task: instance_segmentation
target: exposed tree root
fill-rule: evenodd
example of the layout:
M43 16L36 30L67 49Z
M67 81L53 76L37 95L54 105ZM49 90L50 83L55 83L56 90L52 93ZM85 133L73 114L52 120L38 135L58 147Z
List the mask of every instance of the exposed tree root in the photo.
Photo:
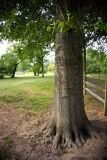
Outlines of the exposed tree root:
M48 143L53 140L53 146L56 150L60 145L62 149L63 148L69 148L73 147L77 149L78 150L85 144L87 139L90 138L98 138L99 136L97 132L93 129L91 125L87 125L88 127L84 128L86 127L81 128L81 130L76 130L76 131L70 128L70 129L68 128L64 129L64 130L60 128L61 129L56 129L56 127L57 126L53 125L49 127L47 127L45 126L42 130L42 131L45 135L46 141Z

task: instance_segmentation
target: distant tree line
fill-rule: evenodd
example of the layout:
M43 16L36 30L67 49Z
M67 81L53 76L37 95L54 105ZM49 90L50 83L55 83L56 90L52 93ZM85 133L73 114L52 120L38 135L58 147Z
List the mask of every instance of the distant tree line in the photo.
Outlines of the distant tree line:
M102 72L104 74L107 73L107 54L103 51L101 50L99 51L95 49L89 48L87 49L87 53L86 60L87 58L86 63L86 71L87 73L92 75L93 74L99 74L99 77Z
M0 60L0 78L4 78L5 76L9 76L13 78L15 77L16 70L18 72L34 72L34 76L39 76L39 74L42 74L42 77L44 77L44 74L47 73L48 69L50 71L54 71L54 66L53 62L49 62L46 58L46 55L48 55L48 52L45 50L40 50L40 49L34 53L32 57L28 57L26 54L25 46L24 46L20 44L13 44L7 49L6 54L1 55Z

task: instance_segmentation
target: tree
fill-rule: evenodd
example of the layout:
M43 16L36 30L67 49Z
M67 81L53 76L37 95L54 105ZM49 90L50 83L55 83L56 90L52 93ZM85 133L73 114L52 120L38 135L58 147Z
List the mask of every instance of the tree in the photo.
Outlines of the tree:
M107 26L105 25L106 19L106 9L105 4L103 0L101 2L89 0L87 1L82 0L80 4L78 0L71 0L63 1L65 0L54 1L50 0L38 1L24 1L24 3L20 0L14 2L11 0L7 2L3 0L2 6L0 9L2 20L1 29L2 27L2 32L1 36L6 38L15 39L23 39L25 43L29 41L32 38L36 45L38 46L38 43L43 45L43 47L47 45L48 46L47 42L49 43L51 42L49 34L47 33L47 26L49 26L48 30L55 29L56 35L56 40L55 63L55 82L54 103L52 115L51 119L46 131L47 132L47 136L54 137L54 143L55 147L64 142L66 146L71 147L79 144L83 145L86 139L94 135L94 131L89 121L88 120L84 110L83 91L82 52L84 36L83 31L84 33L85 28L88 32L93 30L93 35L95 30L92 26L96 25L96 31L100 31L105 32ZM32 32L28 32L30 26L33 26L33 30L35 30L35 34ZM43 28L40 32L40 25ZM7 28L9 31L7 35L6 34ZM94 22L90 26L91 22ZM56 11L54 10L56 6Z
M45 56L49 53L47 51L43 50L38 50L36 53L36 61L40 64L41 68L42 77L44 77L44 62L46 61Z
M7 53L1 56L1 60L2 66L3 64L6 69L6 75L8 75L12 77L13 78L15 77L15 73L17 69L18 66L23 59L24 55L23 57L23 47L21 43L15 43L13 44L9 47L8 48L6 52Z
M2 62L0 58L0 79L4 78L7 74L7 70L6 65L5 67L3 63Z
M55 69L55 64L51 64L48 66L48 70L53 72Z
M40 63L38 61L34 63L33 68L34 75L35 77L38 72L38 77L40 72L41 66L40 68Z
M104 65L105 60L106 56L105 52L102 50L98 51L98 50L92 48L88 48L87 51L87 69L86 67L87 73L92 73L90 74L94 73L98 73L100 77L100 74L103 70L104 67L105 69L106 65Z
M17 60L17 56L13 53L9 53L2 55L0 59L1 63L1 67L4 67L1 69L5 70L2 72L6 73L3 75L12 76L10 77L14 78L17 67L20 62L20 61Z
M48 72L48 68L50 64L50 61L48 60L46 60L44 64L44 72L47 73Z
M19 65L17 70L23 72L29 71L30 73L32 70L31 61L29 59L25 59L22 61L21 62Z
M6 52L7 52L7 54L8 58L6 60L10 67L12 63L12 68L10 69L11 71L11 75L12 73L11 77L14 78L15 77L15 73L17 69L18 66L23 58L23 51L22 44L18 43L15 43L9 47Z
M102 73L105 73L103 74L107 73L107 56L106 54L104 60L101 65L101 69Z
M45 59L45 57L48 53L48 51L42 49L41 51L40 47L38 50L34 52L34 57L32 61L34 65L33 69L35 73L36 72L38 71L38 76L41 68L42 77L44 77L44 62L48 61Z

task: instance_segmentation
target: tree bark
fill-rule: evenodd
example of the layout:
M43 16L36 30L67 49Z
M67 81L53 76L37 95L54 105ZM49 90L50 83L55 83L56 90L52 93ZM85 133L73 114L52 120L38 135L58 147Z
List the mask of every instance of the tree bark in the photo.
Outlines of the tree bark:
M43 58L42 60L42 64L41 62L42 70L42 77L44 77L44 69Z
M39 68L38 70L38 77L39 75Z
M57 148L59 144L64 144L64 146L69 147L76 146L82 146L85 142L88 137L92 136L91 131L92 129L90 123L87 118L84 108L83 87L83 81L82 60L82 37L83 37L81 33L75 33L75 31L71 30L70 30L68 35L64 35L63 33L57 33L56 36L56 40L55 61L55 83L54 100L54 104L53 108L52 115L49 125L46 130L46 136L49 137L54 137L54 147Z
M12 74L11 78L14 78L15 77L15 73L18 65L20 63L16 63Z
M36 70L34 73L34 76L36 76Z
M87 79L86 75L87 77L86 72L86 47L83 48L84 54L84 61L83 70L84 82L84 95L86 95L86 89L87 85L86 84Z

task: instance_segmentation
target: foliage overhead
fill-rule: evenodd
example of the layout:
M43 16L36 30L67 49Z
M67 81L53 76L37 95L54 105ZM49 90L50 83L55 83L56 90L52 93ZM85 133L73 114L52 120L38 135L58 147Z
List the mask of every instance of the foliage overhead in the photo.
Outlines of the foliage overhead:
M85 32L86 37L85 41L89 41L89 39L91 39L98 40L96 39L103 37L101 36L106 36L107 30L107 19L106 14L107 16L106 4L105 6L106 2L105 0L100 1L94 0L80 0L82 1L76 0L76 4L74 8L68 6L72 6L73 0L61 1L62 0L57 1L53 0L46 0L42 1L36 0L17 0L15 1L11 0L5 1L7 0L1 0L0 9L0 25L1 39L19 40L26 44L30 45L32 48L34 45L38 47L38 46L42 45L42 47L49 47L49 45L53 40L54 42L54 33L58 31L65 32L69 33L68 32L69 29L73 29L77 31L81 30ZM61 20L56 19L56 3L65 4L66 8L62 6L61 11L63 16ZM52 28L53 32L49 32L48 33L49 29L51 31Z
M100 1L94 0L80 0L82 1L76 0L76 4L74 8L68 6L72 6L73 1L71 0L64 1L62 0L57 1L53 0L46 0L42 1L36 0L17 0L15 1L11 0L5 1L7 0L1 0L0 7L0 40L7 39L11 41L18 41L18 43L14 45L14 50L17 54L20 59L24 59L24 57L29 57L31 60L36 58L36 61L40 61L41 53L48 48L52 48L51 43L55 41L55 33L61 31L59 32L63 32L67 34L70 29L72 29L76 31L77 32L81 30L84 34L84 43L88 45L90 41L92 42L102 38L102 39L106 40L107 30L107 16L106 1L104 0ZM56 18L56 4L59 4L58 3L62 4L62 6L61 11L63 16L59 19ZM63 6L64 3L66 7Z

